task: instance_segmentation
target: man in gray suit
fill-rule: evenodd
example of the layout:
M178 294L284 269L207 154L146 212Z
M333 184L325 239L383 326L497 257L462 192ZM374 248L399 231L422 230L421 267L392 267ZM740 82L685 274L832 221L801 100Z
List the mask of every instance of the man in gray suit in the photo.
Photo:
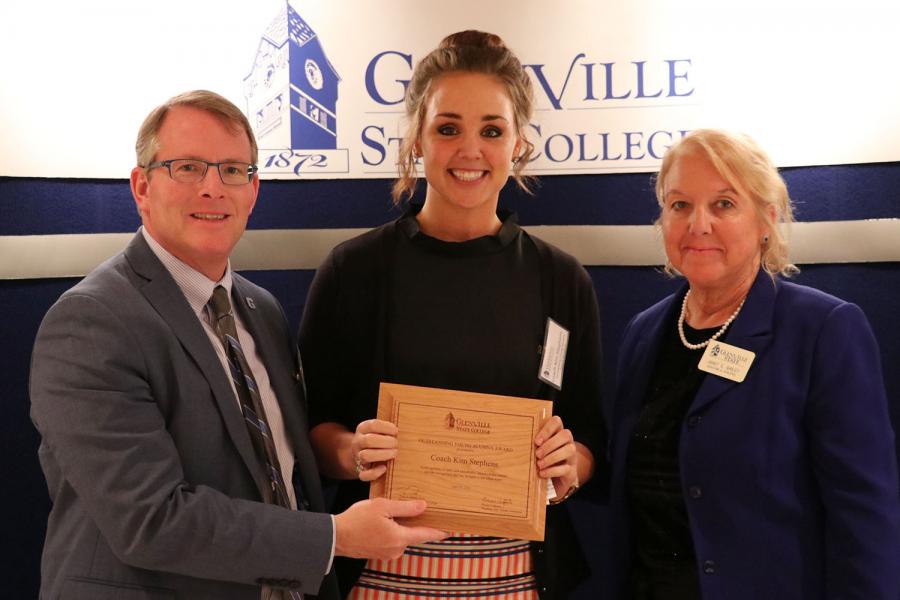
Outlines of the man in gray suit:
M301 594L335 598L337 589L328 573L334 555L379 558L397 557L407 545L444 537L437 529L400 527L391 517L420 514L424 502L365 501L336 516L326 515L313 454L308 443L302 373L281 306L270 294L230 270L229 255L243 233L258 194L257 147L248 121L238 108L213 92L197 91L175 96L150 114L139 131L131 188L144 224L124 252L108 260L60 298L44 318L35 343L31 376L32 417L43 438L39 453L53 503L42 561L42 597L100 599L216 598L221 599L299 598ZM264 418L250 419L230 373L235 373L208 304L217 285L230 300L239 342ZM252 421L271 442L266 459L246 422ZM273 501L276 482L283 494Z

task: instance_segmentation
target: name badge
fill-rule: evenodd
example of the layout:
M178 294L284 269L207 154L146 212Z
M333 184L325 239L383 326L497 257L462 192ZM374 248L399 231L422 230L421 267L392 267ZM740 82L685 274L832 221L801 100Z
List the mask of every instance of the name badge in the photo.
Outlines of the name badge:
M700 370L740 383L744 380L755 357L755 353L726 343L716 341L708 345L698 365Z
M542 354L542 358L537 379L559 390L562 390L562 381L566 357L569 331L548 317L547 322Z

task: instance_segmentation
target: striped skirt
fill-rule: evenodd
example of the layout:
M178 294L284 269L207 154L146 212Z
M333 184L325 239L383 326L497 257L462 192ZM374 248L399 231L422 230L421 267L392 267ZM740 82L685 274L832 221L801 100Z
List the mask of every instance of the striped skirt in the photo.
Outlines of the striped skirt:
M538 600L528 541L458 534L443 541L408 547L404 556L394 560L369 560L358 582L349 595L350 600L407 600L463 598L467 599L486 598L497 600Z

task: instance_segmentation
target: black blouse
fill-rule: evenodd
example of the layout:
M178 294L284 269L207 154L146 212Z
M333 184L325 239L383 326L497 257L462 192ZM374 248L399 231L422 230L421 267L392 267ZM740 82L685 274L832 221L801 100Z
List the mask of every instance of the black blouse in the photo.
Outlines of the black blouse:
M395 251L388 321L388 345L386 372L388 380L401 383L523 397L538 397L540 390L538 375L541 344L544 330L539 262L536 249L524 236L513 215L502 214L503 224L498 234L461 242L445 242L422 233L414 216L409 215L397 223L402 234Z
M637 600L650 600L661 598L668 600L698 600L700 593L695 554L680 476L678 449L681 431L689 408L706 375L697 366L705 348L696 350L687 349L679 339L676 322L671 324L663 338L656 364L630 444L626 476L626 487L630 506L631 526L634 536L634 550L631 575L633 598ZM685 335L690 343L697 343L709 339L719 328L696 330L684 324Z

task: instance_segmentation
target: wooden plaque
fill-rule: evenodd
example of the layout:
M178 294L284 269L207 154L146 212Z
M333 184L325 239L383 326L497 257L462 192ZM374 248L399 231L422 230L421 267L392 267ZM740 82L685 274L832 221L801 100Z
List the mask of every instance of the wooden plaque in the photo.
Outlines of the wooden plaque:
M534 437L552 412L552 403L548 401L385 383L381 383L377 417L399 426L397 459L389 462L386 474L371 484L370 497L385 497L393 499L425 499L429 506L419 517L400 519L404 524L432 526L446 531L543 541L548 483L538 477L534 453Z

